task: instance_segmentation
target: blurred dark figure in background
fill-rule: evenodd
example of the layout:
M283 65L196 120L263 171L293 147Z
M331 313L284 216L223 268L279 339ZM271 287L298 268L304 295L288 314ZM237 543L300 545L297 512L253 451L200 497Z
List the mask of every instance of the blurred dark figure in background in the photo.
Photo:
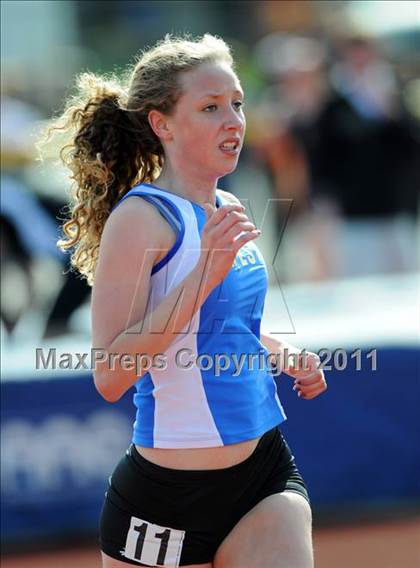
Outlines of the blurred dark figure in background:
M415 215L417 205L418 173L416 158L419 147L419 141L414 132L415 126L406 114L400 100L397 82L391 66L383 60L373 43L366 39L357 37L344 42L339 52L339 60L332 70L333 91L315 126L318 130L318 153L305 142L305 136L300 136L309 153L319 164L318 169L314 169L315 179L315 189L335 197L341 212L346 218L387 217L402 211Z
M66 196L59 187L51 189L51 195L43 185L42 192L38 191L43 184L35 167L34 134L43 116L41 109L30 101L30 84L26 84L26 75L17 68L14 75L7 75L1 86L1 157L1 261L2 279L1 302L1 320L4 339L15 341L60 335L71 331L70 320L72 315L88 297L90 288L70 270L69 257L57 249L56 242L60 235L58 219L61 207L66 203Z
M338 60L331 68L330 81L327 72L326 51L318 41L309 38L287 37L277 43L277 78L275 94L278 98L277 119L280 125L273 136L268 136L262 148L273 176L274 186L277 195L294 199L294 212L289 239L292 243L297 232L311 250L307 260L308 278L321 278L408 269L410 255L407 251L408 239L398 242L398 231L407 236L414 227L420 178L419 173L420 138L417 124L404 110L393 70L370 41L359 37L346 40L340 47ZM404 218L402 225L394 222L397 217Z
M0 235L1 233L1 265L2 281L1 320L8 335L12 334L15 327L25 310L29 305L32 292L32 280L30 271L31 257L19 238L15 225L5 216L1 214ZM7 288L13 288L14 294L6 294ZM16 298L16 291L21 292Z
M328 94L323 68L325 57L325 51L322 45L314 40L307 38L274 34L265 40L258 50L260 60L268 60L268 52L274 53L268 72L274 80L274 84L263 96L264 102L257 112L263 131L258 142L259 157L266 162L277 197L292 198L294 203L294 213L298 214L307 210L311 183L311 164L307 164L310 157L306 152L307 145L311 150L317 143L312 134L318 116L325 103Z
M57 297L50 313L48 317L43 337L46 339L72 332L70 324L70 319L72 315L90 296L91 291L86 282L76 275L71 268L69 263L67 263L65 277L65 281Z
M332 222L337 206L334 200L323 195L318 171L320 167L318 122L330 96L326 65L326 50L323 44L311 38L273 34L263 40L257 48L257 59L262 63L268 61L267 73L272 77L272 84L263 96L263 102L256 112L261 131L256 137L256 151L259 161L266 167L273 189L274 197L291 201L291 211L287 202L280 201L276 209L277 233L281 235L287 223L286 236L282 241L280 270L284 281L312 279L322 279L334 272L336 263L334 247L329 246L327 251L324 243L334 241L331 237L334 226ZM314 215L315 210L322 218L322 223L318 223L318 215ZM294 258L298 254L299 262Z
M63 257L55 245L57 238L57 227L35 195L22 183L10 176L3 174L1 178L1 270L2 278L1 311L1 320L9 337L13 336L20 321L31 313L38 315L38 326L44 325L42 315L55 293L56 282ZM31 332L30 327L33 322L26 319L25 325L28 329L24 330L27 337ZM40 330L33 329L33 335L38 336Z

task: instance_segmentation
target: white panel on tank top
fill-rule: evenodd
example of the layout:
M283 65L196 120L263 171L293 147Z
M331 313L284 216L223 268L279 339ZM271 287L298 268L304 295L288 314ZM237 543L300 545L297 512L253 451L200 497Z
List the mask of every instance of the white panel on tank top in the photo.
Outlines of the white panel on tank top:
M195 364L189 369L183 369L176 365L175 356L181 349L188 349L192 360L198 356L197 337L200 321L200 311L197 311L193 318L166 351L166 369L151 369L149 372L154 385L155 410L154 423L154 447L167 448L186 448L224 446L216 425L207 400L200 369ZM191 271L198 261L200 253L201 242L194 210L190 202L175 196L169 197L167 193L147 187L147 192L165 196L177 205L183 216L185 224L185 234L181 246L168 263L152 276L153 296L147 310L153 310L171 290L177 286Z

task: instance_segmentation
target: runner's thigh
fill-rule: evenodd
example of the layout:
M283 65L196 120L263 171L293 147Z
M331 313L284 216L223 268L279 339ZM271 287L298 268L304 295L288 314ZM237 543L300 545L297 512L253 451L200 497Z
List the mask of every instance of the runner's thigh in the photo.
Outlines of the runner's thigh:
M313 568L312 531L311 509L305 498L298 494L290 491L285 491L265 498L249 511L235 526L219 547L215 556L213 563L214 568L271 568Z

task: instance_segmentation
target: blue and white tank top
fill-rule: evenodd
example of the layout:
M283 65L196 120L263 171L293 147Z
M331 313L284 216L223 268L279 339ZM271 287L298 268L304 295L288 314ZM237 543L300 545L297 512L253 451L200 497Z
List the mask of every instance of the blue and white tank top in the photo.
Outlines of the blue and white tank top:
M155 359L156 364L135 383L134 403L137 409L132 442L143 447L182 448L217 447L255 438L287 419L278 397L276 384L267 362L267 350L260 341L260 327L268 281L264 260L255 243L250 241L240 249L228 274L210 294L188 324L163 354ZM199 205L187 199L151 184L143 183L132 188L117 204L132 196L139 196L154 204L175 231L176 241L165 257L153 267L150 284L151 288L147 311L153 311L159 304L191 271L198 262L201 249L201 233L206 220L205 210ZM223 193L217 190L216 195L217 206L229 203Z

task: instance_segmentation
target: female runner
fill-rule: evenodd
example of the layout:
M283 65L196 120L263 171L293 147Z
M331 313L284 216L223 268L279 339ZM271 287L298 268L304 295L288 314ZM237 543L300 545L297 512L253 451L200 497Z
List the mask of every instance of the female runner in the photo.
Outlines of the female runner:
M203 568L312 568L311 509L306 488L278 426L286 419L277 394L269 359L283 356L285 345L259 330L268 280L266 268L254 241L260 234L235 196L216 188L218 179L235 170L244 137L243 93L228 45L223 40L208 34L197 40L168 37L144 53L133 68L127 87L90 73L79 78L79 97L71 100L55 129L73 133L71 141L62 151L62 158L72 171L75 193L71 217L64 225L63 249L73 247L72 264L92 284L92 346L101 353L94 372L95 387L107 401L115 402L133 386L137 412L131 445L111 475L100 521L100 541L104 568L115 568L128 565ZM295 378L295 389L302 398L314 398L327 388L322 371L317 369L317 355L307 354L305 365L289 366L286 360L283 370Z

